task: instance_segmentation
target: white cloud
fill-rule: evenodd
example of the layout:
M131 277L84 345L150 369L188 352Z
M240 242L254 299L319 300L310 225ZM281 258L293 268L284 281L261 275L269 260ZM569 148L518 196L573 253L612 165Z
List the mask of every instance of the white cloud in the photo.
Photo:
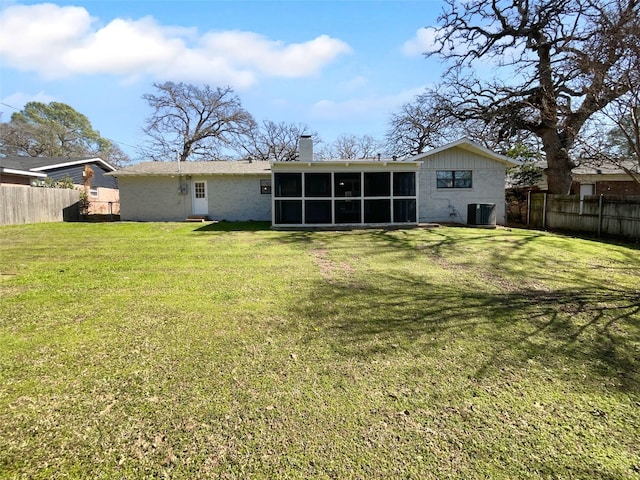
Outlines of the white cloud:
M320 36L304 43L286 45L281 42L270 40L256 33L239 31L209 33L203 36L202 43L206 51L213 52L224 52L234 64L241 66L252 67L269 76L296 77L307 76L315 73L340 54L351 52L351 48L345 43L325 35Z
M9 116L15 111L22 110L27 103L32 101L44 103L49 103L54 101L58 101L58 99L42 91L35 94L31 94L22 92L16 92L8 96L1 99L2 107L9 107L12 111L7 115ZM8 121L8 119L3 119L3 121Z
M414 38L405 42L402 47L402 52L408 56L417 56L434 50L436 44L437 34L437 30L432 27L425 27L417 30Z
M343 101L336 101L324 99L319 101L312 105L310 114L313 118L322 119L341 119L372 118L378 116L383 116L395 110L405 103L413 100L415 96L424 93L425 85L405 90L396 94L383 96L372 96L360 98L354 98Z
M350 91L356 91L361 89L368 85L369 81L366 77L362 76L356 76L345 83L344 86L345 90Z
M148 75L162 79L226 83L238 88L250 86L261 76L284 77L302 77L315 74L340 55L350 53L351 49L345 42L323 35L303 43L285 44L251 32L208 32L199 36L195 29L159 25L151 16L136 20L118 18L100 27L83 7L64 7L51 4L32 5L11 5L0 12L0 51L5 65L21 70L34 71L47 78L62 78L79 74L111 74L132 78Z

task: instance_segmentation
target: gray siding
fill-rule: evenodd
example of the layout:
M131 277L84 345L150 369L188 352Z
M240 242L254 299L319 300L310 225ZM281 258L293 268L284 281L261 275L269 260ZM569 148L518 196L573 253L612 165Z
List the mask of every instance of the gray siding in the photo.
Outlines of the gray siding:
M84 185L84 176L83 176L85 165L81 164L82 165L73 165L42 171L49 177L57 181L67 178L71 178L74 184L79 185ZM117 189L118 185L116 178L111 176L104 176L108 171L104 169L99 165L95 164L89 164L89 165L93 172L93 176L91 179L91 186L94 187Z

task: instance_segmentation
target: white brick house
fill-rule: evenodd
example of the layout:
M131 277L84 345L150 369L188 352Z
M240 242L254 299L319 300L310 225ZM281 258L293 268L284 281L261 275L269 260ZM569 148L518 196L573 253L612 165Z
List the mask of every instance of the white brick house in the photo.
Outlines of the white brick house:
M214 220L241 221L271 221L274 228L356 226L411 225L426 222L444 222L467 223L468 205L492 205L497 225L505 223L505 170L514 164L511 160L465 139L460 140L412 158L314 161L310 138L302 137L299 160L294 162L228 161L196 162L145 162L111 173L118 178L120 190L121 219L132 221L183 221L190 216L198 215Z
M208 162L150 162L140 163L112 173L117 179L120 186L121 220L134 221L183 221L191 216L200 216L218 220L239 221L269 221L271 217L271 200L270 189L271 171L269 162L229 161L212 161Z

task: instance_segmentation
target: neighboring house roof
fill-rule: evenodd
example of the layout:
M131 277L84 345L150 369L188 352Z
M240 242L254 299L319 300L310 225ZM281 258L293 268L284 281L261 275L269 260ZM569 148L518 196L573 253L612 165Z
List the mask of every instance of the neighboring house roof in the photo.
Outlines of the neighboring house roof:
M633 162L625 162L624 164L618 165L603 163L599 165L596 165L588 163L583 163L572 169L571 176L594 175L617 175L628 176L628 173L621 167L623 166L635 174L640 174L640 165L636 164ZM534 163L543 173L547 166L547 160L541 160Z
M92 163L97 163L102 165L107 170L115 172L116 168L98 157L33 157L16 156L0 158L0 165L6 168L11 168L34 172L45 172L49 170L78 165Z
M136 164L107 174L107 175L119 177L130 176L150 176L185 175L262 175L269 174L271 170L270 163L265 161L257 161L239 160L237 161L201 161L171 162L145 162Z
M514 166L519 165L519 162L506 156L498 154L491 150L472 141L465 137L464 137L455 141L415 156L410 159L414 161L419 160L424 160L431 156L453 148L459 148L477 154L504 164L508 166Z
M605 164L594 166L595 165L582 164L572 170L572 175L626 175L627 173L621 166ZM630 162L627 164L622 165L634 173L640 173L640 166Z
M26 178L31 183L36 179L49 178L56 182L68 178L76 185L86 185L85 171L87 167L91 169L93 174L90 180L91 187L118 189L117 180L112 177L104 177L105 173L115 171L115 167L98 157L34 157L13 156L0 158L0 173L9 174L19 178Z

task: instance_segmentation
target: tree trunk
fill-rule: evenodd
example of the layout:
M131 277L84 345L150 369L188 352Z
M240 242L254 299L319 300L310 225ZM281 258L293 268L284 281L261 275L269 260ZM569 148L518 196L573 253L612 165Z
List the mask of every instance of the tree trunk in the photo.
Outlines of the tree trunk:
M572 183L572 178L571 173L575 165L570 158L567 149L563 147L554 131L552 135L542 135L543 147L546 155L547 165L545 172L547 177L548 191L552 194L569 194Z

